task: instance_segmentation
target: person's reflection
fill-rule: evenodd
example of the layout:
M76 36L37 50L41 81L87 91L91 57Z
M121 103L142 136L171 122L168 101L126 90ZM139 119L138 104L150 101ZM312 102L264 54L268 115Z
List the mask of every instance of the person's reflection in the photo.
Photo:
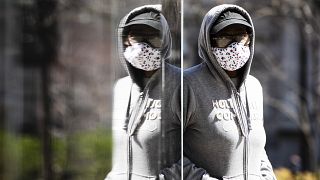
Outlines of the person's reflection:
M107 175L106 179L114 179L118 180L125 179L158 179L162 170L169 167L179 159L180 155L180 122L177 117L173 112L171 106L174 106L173 99L173 92L179 92L180 69L168 64L171 53L171 37L167 22L160 12L161 5L147 5L133 10L121 20L118 32L118 49L120 60L129 75L121 79L116 83L114 91L113 132L113 167L111 172Z

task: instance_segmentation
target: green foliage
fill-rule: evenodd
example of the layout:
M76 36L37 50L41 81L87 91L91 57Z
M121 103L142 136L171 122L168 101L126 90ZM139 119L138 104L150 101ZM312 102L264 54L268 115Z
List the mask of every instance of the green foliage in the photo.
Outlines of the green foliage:
M111 168L111 158L112 150L111 133L104 130L98 130L93 132L79 132L72 135L67 138L67 141L70 146L66 148L68 152L70 158L67 160L65 168L68 172L68 176L70 176L74 179L103 179Z
M0 144L2 145L1 169L0 176L3 179L31 179L34 177L39 176L40 172L41 162L41 146L40 142L37 138L29 136L20 136L13 134L8 133L0 132L1 140Z
M81 132L61 137L52 136L52 159L53 163L52 167L54 172L55 179L79 179L83 180L98 179L103 179L107 173L111 168L111 154L112 148L111 133L104 129L94 130L96 131ZM43 172L43 156L41 138L33 136L0 132L0 153L0 179L20 179L27 180L40 179Z

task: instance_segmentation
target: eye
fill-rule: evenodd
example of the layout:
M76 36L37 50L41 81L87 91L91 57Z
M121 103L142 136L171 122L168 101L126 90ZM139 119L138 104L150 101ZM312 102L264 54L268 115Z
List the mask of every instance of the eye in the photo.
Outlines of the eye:
M244 34L241 36L241 40L239 42L243 43L245 45L249 45L250 43L250 38L248 34Z
M232 41L232 38L229 36L220 36L216 37L213 37L212 39L213 43L212 44L216 47L220 48L224 48L228 46Z
M148 41L152 47L153 46L155 48L160 48L162 44L162 41L160 37L150 37L150 39L148 39Z
M123 41L123 45L126 46L130 46L130 42L129 42L128 38L125 38Z
M130 46L131 45L135 43L144 42L144 41L143 37L133 36L129 36L128 41Z

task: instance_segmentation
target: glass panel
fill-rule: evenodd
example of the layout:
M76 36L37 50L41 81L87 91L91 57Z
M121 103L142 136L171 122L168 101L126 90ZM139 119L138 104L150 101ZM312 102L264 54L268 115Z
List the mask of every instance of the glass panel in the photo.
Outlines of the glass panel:
M226 3L239 5L248 11L252 18L255 29L255 49L250 74L254 75L260 82L263 88L264 99L264 125L267 139L265 148L269 158L273 165L278 179L310 178L315 179L319 179L319 155L320 151L319 144L319 114L320 110L319 101L320 94L319 93L319 49L320 45L319 34L319 10L320 6L319 1L314 0L308 1L294 1L286 2L275 0L263 0L258 2L253 0L246 1L228 0L211 1L209 0L184 0L184 40L183 53L184 55L183 66L187 68L202 62L198 54L198 36L203 17L214 6ZM308 170L308 174L303 172Z
M114 96L112 128L113 142L113 166L112 171L108 173L108 178L113 179L154 179L158 178L160 171L171 166L180 159L180 133L181 125L176 113L172 111L172 101L178 103L180 96L180 69L175 68L171 65L180 66L180 26L174 24L180 21L180 3L176 1L139 1L114 1L114 9L119 9L114 15L114 23L113 27L118 30L117 35L114 39L118 47L117 53L114 57L115 64L118 66L116 74L116 83L114 87ZM161 39L162 44L160 48L150 41L150 34ZM156 3L162 4L162 13L159 14L159 6L155 6ZM173 99L173 93L177 99Z
M116 148L114 144L121 143L127 139L111 140L117 136L112 133L112 117L125 114L115 114L113 102L116 93L113 88L120 78L127 76L127 72L119 60L117 45L117 31L120 20L130 11L138 6L157 3L164 5L164 10L172 31L173 42L172 55L167 62L179 66L180 64L180 22L180 1L160 1L141 0L133 1L103 0L83 1L61 0L3 0L0 9L1 32L2 38L0 52L1 57L0 78L0 179L104 179L112 167L112 154L118 153L126 162L127 154L111 151ZM150 135L137 133L150 141L144 142L157 144L152 153L160 155L155 158L144 156L143 163L152 162L158 166L155 170L145 164L145 171L154 175L160 173L159 169L169 166L174 157L168 162L161 160L164 154L173 152L180 156L179 144L176 140L178 149L170 149L170 146L162 146L167 138L167 131L161 131L167 124L159 120L158 134L153 137L154 123L163 114L162 107L164 94L168 94L163 78L172 78L166 81L178 86L178 82L174 82L172 77L159 76L160 80L156 89L161 94L154 99L153 91L149 98L144 116L152 122L141 128L151 132ZM147 146L138 142L136 146L143 149ZM160 68L160 74L167 74L165 68ZM180 131L180 123L175 125ZM139 157L133 153L132 159ZM121 90L129 90L129 86ZM181 77L177 75L175 79Z

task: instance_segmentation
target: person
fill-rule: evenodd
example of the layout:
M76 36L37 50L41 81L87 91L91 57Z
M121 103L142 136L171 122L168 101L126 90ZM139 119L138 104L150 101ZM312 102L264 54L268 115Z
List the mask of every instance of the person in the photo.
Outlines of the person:
M171 37L169 28L166 20L161 13L161 5L145 5L132 10L120 21L118 31L118 50L121 63L129 75L118 80L115 85L114 90L113 118L112 122L113 150L112 170L108 174L105 179L110 180L141 180L146 179L151 180L165 177L162 171L167 172L165 168L169 168L177 162L180 158L180 144L181 124L177 116L171 109L173 92L179 88L180 76L180 69L168 63L171 59Z
M249 74L254 52L255 31L251 18L247 11L236 5L231 5L225 4L214 7L205 15L201 27L198 42L198 52L203 62L184 71L184 114L183 112L184 120L183 124L184 128L183 148L185 158L184 179L231 179L237 180L276 179L271 165L264 148L266 140L265 131L263 125L263 105L262 88L259 82L256 78Z

